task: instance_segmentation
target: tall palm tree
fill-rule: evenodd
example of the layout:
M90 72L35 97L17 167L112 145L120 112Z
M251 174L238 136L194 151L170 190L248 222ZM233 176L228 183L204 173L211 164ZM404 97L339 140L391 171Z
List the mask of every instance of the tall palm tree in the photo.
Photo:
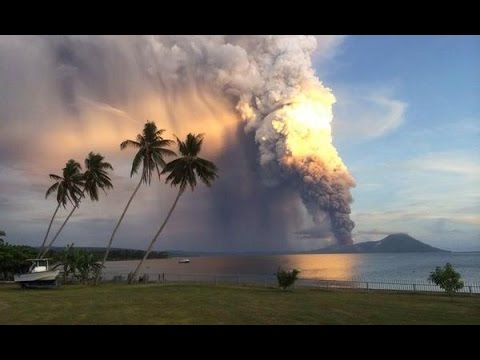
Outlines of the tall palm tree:
M85 160L85 172L81 176L84 188L81 192L82 198L86 192L89 195L92 201L98 201L99 199L98 193L100 188L106 193L105 189L109 189L113 188L110 178L107 171L114 169L110 163L104 161L104 156L90 152ZM58 231L50 242L46 250L42 253L41 257L45 256L48 251L61 232L68 221L74 212L78 208L80 200L76 202L76 203Z
M162 174L169 174L166 179L166 183L171 183L171 186L179 186L179 190L171 208L161 226L150 243L143 258L138 265L131 278L134 281L139 270L144 262L147 258L160 234L164 228L175 208L180 197L189 185L193 191L197 183L197 175L203 183L209 187L218 176L218 167L212 162L199 157L203 141L203 134L196 135L189 133L184 143L177 138L178 147L181 157L174 160L165 165Z
M0 230L0 236L6 236L6 233L2 230ZM2 238L0 238L0 244L3 244L4 243L4 239Z
M143 165L141 178L133 193L128 201L126 206L117 223L109 240L105 254L102 263L102 268L106 262L113 240L118 229L134 197L138 191L142 183L150 185L153 172L156 170L160 180L160 168L164 169L165 163L164 157L169 156L176 156L175 152L166 148L174 144L173 140L164 139L161 135L166 131L162 129L158 130L155 122L148 122L144 126L143 133L136 136L136 141L132 140L125 140L120 145L120 149L123 150L130 147L138 150L133 160L130 177L137 173L141 164ZM100 274L99 272L95 283L98 283Z
M48 176L56 182L47 190L45 197L48 198L55 190L57 194L57 202L58 204L51 219L39 253L39 257L43 252L52 224L61 205L65 208L69 200L74 207L79 202L82 192L80 188L83 184L83 180L81 172L81 165L73 159L70 159L62 170L62 176L51 174Z

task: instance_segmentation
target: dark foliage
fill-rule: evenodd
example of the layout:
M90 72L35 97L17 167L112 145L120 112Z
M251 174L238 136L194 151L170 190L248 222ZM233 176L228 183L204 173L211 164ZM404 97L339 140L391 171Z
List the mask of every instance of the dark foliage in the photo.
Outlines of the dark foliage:
M445 267L436 267L435 271L430 274L428 280L434 283L446 291L449 295L453 294L464 287L464 283L461 279L461 275L455 271L453 267L450 263L446 263Z
M13 280L13 275L17 273L22 273L27 272L31 264L24 260L35 257L35 252L34 248L28 246L18 245L11 245L7 243L0 243L0 280Z
M297 275L301 272L296 269L294 269L290 271L284 270L280 267L279 267L276 274L275 274L277 278L279 286L280 287L284 290L293 285L297 279Z

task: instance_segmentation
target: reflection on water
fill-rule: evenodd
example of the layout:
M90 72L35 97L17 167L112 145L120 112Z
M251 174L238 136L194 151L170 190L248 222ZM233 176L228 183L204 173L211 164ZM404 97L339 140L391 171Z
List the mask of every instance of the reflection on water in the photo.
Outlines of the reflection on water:
M190 264L182 264L178 263L179 258L159 259L154 259L146 261L144 271L148 273L170 273L191 274L195 273L202 274L254 274L271 275L276 272L279 266L288 269L299 268L302 277L311 278L333 278L337 279L352 278L354 275L353 270L357 264L361 259L362 255L346 256L343 254L316 254L314 255L288 255L266 256L221 256L199 257L190 257ZM138 263L137 261L118 261L107 263L107 272L121 272L133 270L134 265Z
M300 276L304 278L323 279L365 279L426 280L430 272L434 270L436 266L441 266L450 261L461 274L463 279L470 281L480 281L480 254L459 254L429 253L423 254L415 253L407 254L325 254L258 256L224 256L190 257L191 262L187 264L178 263L179 258L159 259L147 260L144 265L142 273L157 274L161 273L172 274L240 274L271 275L281 266L287 269L297 268L301 271ZM106 273L127 273L134 270L139 261L116 261L107 263Z

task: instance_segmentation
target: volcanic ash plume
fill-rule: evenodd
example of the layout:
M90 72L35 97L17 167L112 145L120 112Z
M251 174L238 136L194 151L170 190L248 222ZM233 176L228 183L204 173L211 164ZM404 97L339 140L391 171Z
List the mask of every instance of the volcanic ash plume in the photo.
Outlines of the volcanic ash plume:
M159 54L164 60L169 57L172 63L177 63L175 80L200 82L221 90L224 96L232 100L237 110L246 123L246 131L254 131L259 150L259 157L266 183L293 183L300 195L315 224L330 223L331 230L340 244L352 244L351 232L355 223L349 218L351 198L350 189L355 183L332 144L331 122L333 117L332 108L335 98L329 89L323 86L312 69L311 56L317 45L317 39L312 36L228 36L224 37L162 37L152 38L154 49L163 49Z
M354 222L349 217L352 198L349 189L355 185L354 181L332 143L331 125L332 117L332 106L335 101L333 94L318 82L315 87L307 89L303 88L300 93L293 98L285 100L286 105L270 113L261 120L256 130L256 140L259 145L260 155L260 162L263 167L276 170L271 175L280 177L286 180L292 179L299 192L304 203L312 217L315 224L319 225L325 221L329 221L333 233L340 244L352 244L351 232L354 227Z
M274 183L292 181L297 188L306 207L317 225L329 221L333 233L340 244L352 244L351 232L355 226L349 215L352 198L349 189L356 185L332 143L332 106L335 102L335 98L329 89L323 86L315 75L311 65L311 53L315 48L315 39L311 37L278 37L261 39L269 46L263 45L264 52L255 52L254 62L263 80L262 85L249 96L244 96L236 106L247 124L246 129L255 131L255 138L259 147L260 163L265 171L267 182Z

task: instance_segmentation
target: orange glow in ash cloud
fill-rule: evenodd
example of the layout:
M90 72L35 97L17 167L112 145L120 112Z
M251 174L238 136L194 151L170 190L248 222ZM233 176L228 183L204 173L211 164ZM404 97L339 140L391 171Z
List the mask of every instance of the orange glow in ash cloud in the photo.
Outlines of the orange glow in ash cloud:
M307 91L296 98L288 105L278 111L275 119L271 122L274 129L285 136L285 143L287 148L287 152L283 160L286 164L290 164L308 157L316 157L321 159L323 165L328 172L339 171L347 171L347 169L332 143L332 131L331 124L333 117L332 106L335 102L335 96L327 89L322 87Z

